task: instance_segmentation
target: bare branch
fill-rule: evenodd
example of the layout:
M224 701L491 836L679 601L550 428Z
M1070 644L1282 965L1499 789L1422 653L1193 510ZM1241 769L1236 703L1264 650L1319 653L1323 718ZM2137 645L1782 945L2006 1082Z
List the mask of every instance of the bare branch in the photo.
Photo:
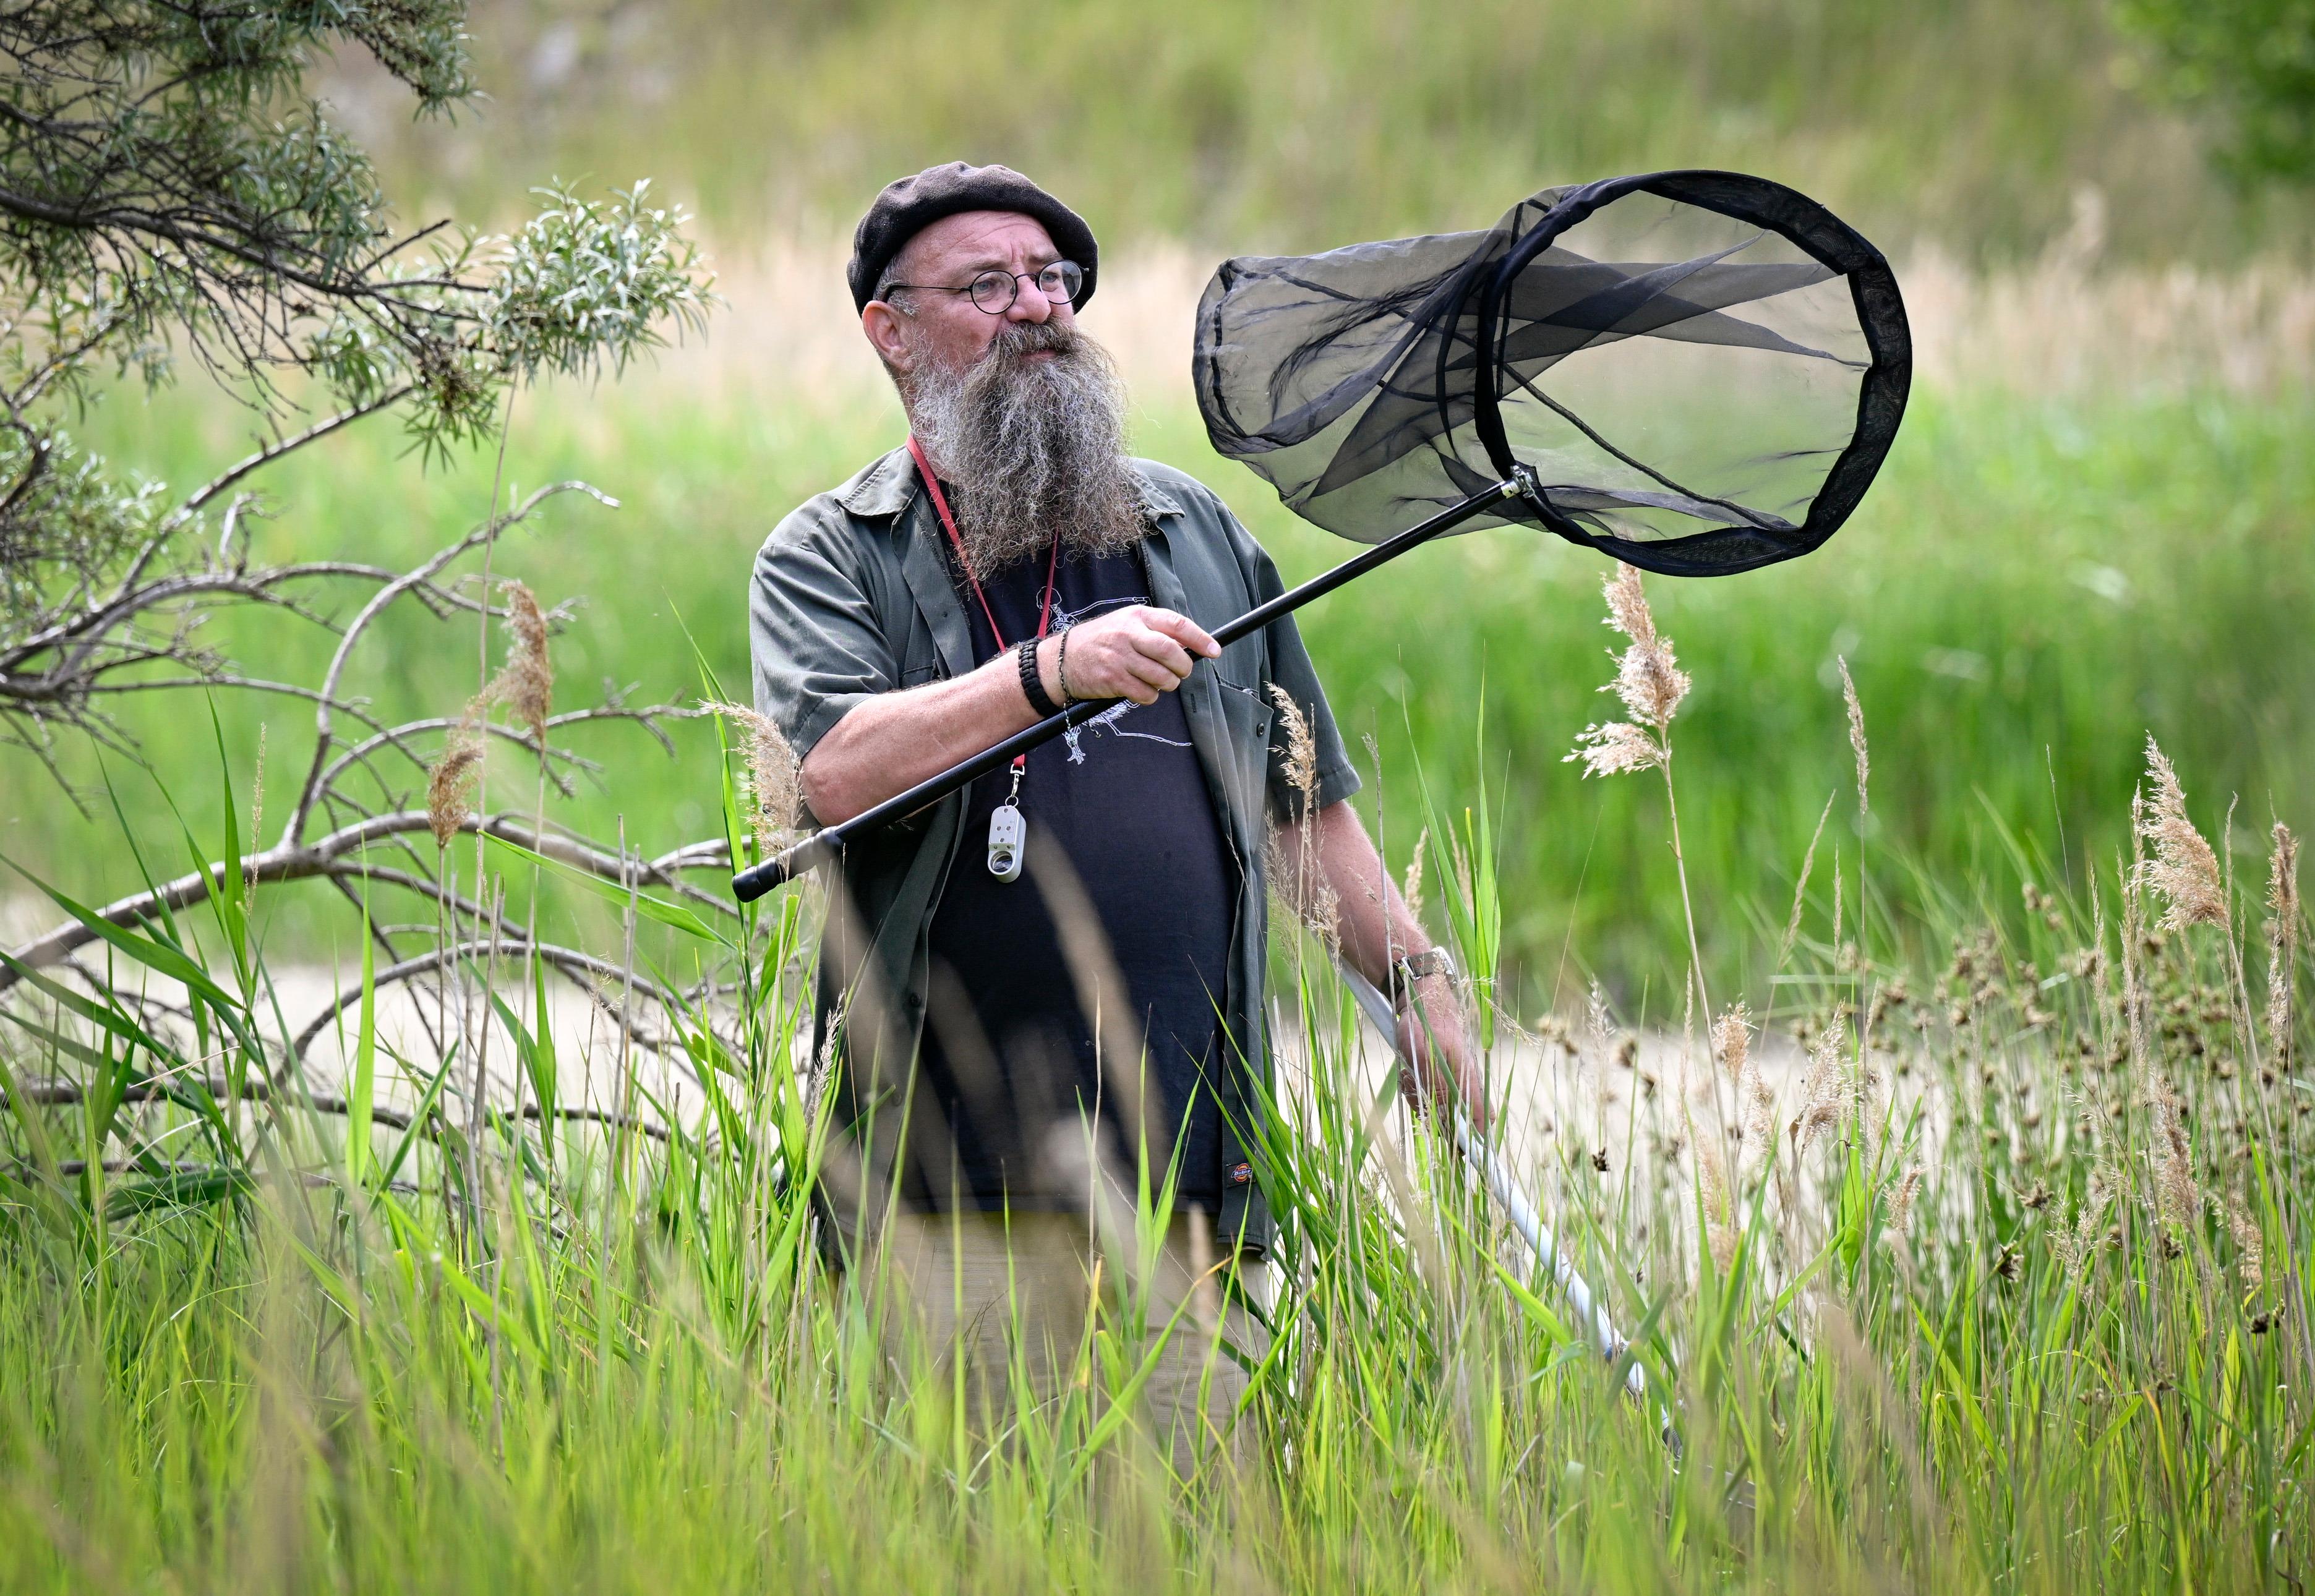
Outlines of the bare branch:
M164 531L172 530L226 489L252 473L359 420L391 406L415 390L415 383L404 383L386 390L371 401L349 408L272 445L258 449L190 495L164 522Z
M351 1113L350 1104L341 1096L274 1086L252 1078L241 1087L241 1096L252 1100L279 1099L292 1108L305 1108L325 1115L342 1116ZM670 1129L656 1122L586 1105L557 1105L551 1117L571 1122L597 1123L635 1130L664 1142L670 1139ZM84 1089L77 1081L51 1079L28 1083L20 1087L24 1104L67 1107L85 1101ZM121 1090L120 1100L127 1103L181 1102L183 1086L163 1083L136 1083ZM416 1117L386 1104L373 1104L369 1112L375 1123L406 1131L416 1124ZM549 1117L537 1103L524 1103L519 1118L537 1123ZM200 1083L213 1097L226 1096L229 1083L212 1077ZM105 1163L106 1173L136 1172L134 1165ZM75 1162L58 1165L61 1173L78 1174L84 1166ZM207 1169L209 1166L175 1166L179 1171ZM5 1090L0 1090L0 1104L8 1101Z
M288 840L235 861L244 878L265 884L341 874L363 876L433 895L437 883L372 865L352 856L371 844L431 829L427 811L414 808L366 818L306 846ZM623 875L618 856L557 831L540 831L528 816L501 813L465 820L461 831L501 837L567 866L625 886L629 882L683 890L687 886L656 863L633 859ZM126 896L94 911L97 918L114 926L130 928L161 913L202 901L230 864L221 860L208 864L206 875L189 873L155 889ZM13 956L24 966L41 969L98 939L96 933L75 918L15 950ZM719 838L678 849L675 858L723 847ZM14 970L0 970L0 993L18 983ZM711 895L700 894L702 900L723 914L730 907ZM687 861L675 868L704 867Z

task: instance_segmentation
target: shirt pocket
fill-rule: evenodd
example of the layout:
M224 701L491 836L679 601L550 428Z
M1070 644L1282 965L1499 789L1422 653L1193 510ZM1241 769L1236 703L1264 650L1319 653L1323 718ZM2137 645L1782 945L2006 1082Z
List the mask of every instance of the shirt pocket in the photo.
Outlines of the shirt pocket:
M1258 684L1234 678L1230 661L1226 654L1216 675L1228 749L1228 773L1231 807L1257 826L1264 812L1270 756L1269 740L1274 720L1274 705Z

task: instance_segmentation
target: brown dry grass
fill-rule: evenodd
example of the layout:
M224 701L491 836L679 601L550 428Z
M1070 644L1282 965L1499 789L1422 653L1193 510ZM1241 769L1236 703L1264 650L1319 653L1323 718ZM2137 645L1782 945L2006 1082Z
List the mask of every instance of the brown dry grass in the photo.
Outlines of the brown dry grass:
M2270 1069L2280 1075L2290 1065L2293 999L2301 911L2296 878L2299 841L2280 820L2273 824L2267 902L2270 918L2267 924L2268 983L2265 1018L2271 1052Z
M2109 266L2104 262L2102 208L2086 201L2073 230L2030 266L1989 272L1930 250L1900 262L1897 270L1914 333L1917 379L1934 391L1995 388L2047 396L2181 392L2204 387L2261 397L2301 386L2315 377L2315 270L2284 260L2262 260L2231 268ZM890 391L863 338L842 280L849 239L794 234L748 244L724 241L713 251L726 306L714 318L709 341L678 350L628 378L628 386L812 394L820 403L885 405ZM1085 327L1111 349L1140 403L1179 407L1191 402L1187 359L1196 302L1220 256L1175 243L1118 251L1104 260L1100 292L1085 315Z

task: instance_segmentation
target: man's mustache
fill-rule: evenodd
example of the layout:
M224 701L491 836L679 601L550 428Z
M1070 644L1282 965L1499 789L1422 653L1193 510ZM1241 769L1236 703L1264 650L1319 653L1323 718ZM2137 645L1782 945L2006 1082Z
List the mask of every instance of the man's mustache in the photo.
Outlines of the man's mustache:
M1052 321L1042 323L1011 323L998 332L974 364L1013 363L1034 352L1071 353L1080 345L1081 336L1075 329Z

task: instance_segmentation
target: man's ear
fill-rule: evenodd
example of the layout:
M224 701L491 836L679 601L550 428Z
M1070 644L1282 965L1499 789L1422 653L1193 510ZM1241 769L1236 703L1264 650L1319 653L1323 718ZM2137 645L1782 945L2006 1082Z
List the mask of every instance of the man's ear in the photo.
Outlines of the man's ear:
M862 329L885 366L902 374L913 368L914 359L908 318L884 300L871 301L862 312Z

